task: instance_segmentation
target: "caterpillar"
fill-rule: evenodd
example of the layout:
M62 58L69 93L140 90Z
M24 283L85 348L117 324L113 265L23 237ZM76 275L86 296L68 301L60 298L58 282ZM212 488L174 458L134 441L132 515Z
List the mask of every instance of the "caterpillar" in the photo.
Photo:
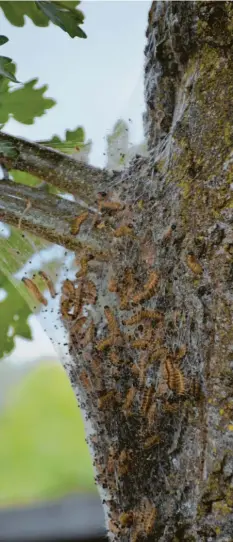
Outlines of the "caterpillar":
M144 441L144 448L147 449L151 448L152 447L160 442L160 438L156 435L153 435L149 437Z
M73 283L70 279L66 279L63 283L62 288L62 293L66 296L71 298L75 296L75 288Z
M132 511L128 511L130 512L122 512L124 513L120 514L119 519L120 522L123 527L127 527L131 526L133 522L133 518L134 516Z
M81 317L72 325L71 330L71 334L74 335L79 334L83 326L87 320L87 318L85 317Z
M100 397L99 396L98 403L98 408L101 410L107 408L109 408L109 401L110 401L114 398L115 394L115 392L116 391L112 390L108 392Z
M123 406L123 410L129 411L131 407L136 393L136 389L133 387L131 387L128 391L126 395L125 402L124 400Z
M108 337L106 338L101 340L97 343L96 348L98 351L102 351L111 346L112 346L113 342L113 338L112 337Z
M53 298L55 298L56 294L54 286L52 281L50 277L43 271L39 271L39 275L43 278L47 285L51 296Z
M124 325L132 325L136 324L140 322L144 319L159 321L161 320L163 316L162 313L159 312L154 310L141 310L136 314L132 316L128 319L123 322Z
M118 202L103 200L99 200L98 205L99 211L109 210L110 211L119 211L124 209L124 205L122 203Z
M88 375L86 371L84 370L79 374L78 378L80 381L82 385L86 390L88 392L92 390L92 386Z
M87 219L89 215L88 211L82 213L78 216L72 221L71 230L71 234L73 235L77 235L79 232L81 226L83 222Z
M120 226L114 230L114 237L120 238L125 236L130 235L132 236L133 232L133 226L129 225L122 225Z
M140 339L136 339L138 340L134 340L131 344L132 347L138 349L147 349L149 345L149 344L148 340Z
M150 275L148 280L144 286L142 291L137 294L134 295L132 299L133 304L138 304L142 301L148 299L154 295L154 291L158 283L159 278L157 273L153 271Z
M111 278L108 284L108 289L109 291L114 293L117 292L118 288L117 282L115 278Z
M109 329L111 334L114 335L118 335L120 332L118 324L116 319L114 315L112 310L107 306L105 306L104 309L105 316L107 320Z
M22 281L30 292L32 293L37 300L45 306L49 305L47 300L40 291L39 289L34 283L31 279L24 277L23 276Z
M153 386L148 387L150 388L146 388L143 394L142 399L141 409L142 413L144 416L146 415L151 404L154 392L154 390Z
M86 347L88 344L92 342L94 338L95 328L93 320L92 320L90 324L85 333L84 337L82 341L82 347Z
M155 507L154 506L149 504L145 513L144 520L144 529L146 534L148 535L152 533L154 527L155 521L157 515L157 511Z
M196 256L192 253L194 252L189 252L188 256L187 257L187 264L190 269L196 274L199 275L203 273L203 269L202 267L195 257Z
M97 291L96 286L93 281L89 280L85 282L85 283L83 286L83 293L85 297L85 301L88 303L95 304L97 299Z

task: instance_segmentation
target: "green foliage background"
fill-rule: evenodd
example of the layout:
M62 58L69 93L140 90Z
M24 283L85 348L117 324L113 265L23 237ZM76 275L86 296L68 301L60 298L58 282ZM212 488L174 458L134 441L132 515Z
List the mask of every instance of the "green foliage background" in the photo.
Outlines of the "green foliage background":
M91 460L85 440L83 423L81 414L77 406L76 400L64 371L59 364L44 362L30 370L20 383L11 388L7 398L7 404L0 417L0 506L24 504L49 498L54 499L75 491L95 491Z

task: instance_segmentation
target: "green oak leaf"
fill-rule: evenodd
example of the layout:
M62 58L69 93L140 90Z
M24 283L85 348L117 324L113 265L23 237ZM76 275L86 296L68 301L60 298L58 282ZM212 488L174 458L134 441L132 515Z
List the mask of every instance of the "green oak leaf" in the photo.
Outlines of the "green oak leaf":
M13 63L11 58L3 56L0 56L0 76L5 77L11 80L12 82L19 83L19 82L16 78L13 73Z
M82 13L78 10L68 7L65 2L59 2L39 1L35 1L37 6L55 25L60 27L64 31L68 33L72 38L76 37L85 38L87 37L84 31L78 26L83 23L84 17Z
M31 19L34 24L39 27L47 27L50 21L46 15L42 11L37 8L36 2L32 1L14 1L9 0L7 1L0 1L0 7L3 11L5 16L11 24L17 27L23 27L26 21L26 16ZM68 1L64 3L68 9L74 9L81 2L77 1ZM63 4L63 2L56 2L59 4Z
M0 35L0 46L3 45L9 41L9 40L6 36Z
M0 302L0 319L1 323L0 330L0 359L9 354L15 346L15 339L17 335L32 341L32 336L31 329L27 321L31 311L27 304L22 297L18 290L4 274L0 272L0 289L4 290L7 295L7 297Z
M46 110L54 106L56 103L53 99L44 97L44 95L48 88L46 84L41 87L36 89L35 86L38 82L38 79L34 79L29 81L20 87L14 90L6 92L0 92L0 123L5 124L10 118L14 118L17 121L24 124L29 125L34 123L35 118L40 117L45 114Z

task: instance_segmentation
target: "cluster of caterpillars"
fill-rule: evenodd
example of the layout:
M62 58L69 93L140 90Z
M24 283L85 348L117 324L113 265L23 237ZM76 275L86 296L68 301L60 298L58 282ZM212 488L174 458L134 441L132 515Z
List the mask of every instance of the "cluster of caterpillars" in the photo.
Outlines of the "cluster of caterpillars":
M91 404L91 415L103 421L102 428L108 432L106 421L110 420L110 425L116 412L120 412L120 419L128 426L135 417L139 423L137 447L138 457L145 461L161 442L163 437L157 429L158 411L166 414L168 418L179 410L183 401L190 395L196 398L200 396L200 386L197 378L187 380L183 370L183 360L187 354L185 345L181 345L176 352L171 352L166 344L164 313L151 307L159 282L159 273L150 267L138 277L132 268L126 267L118 277L112 275L108 283L108 293L113 295L113 306L118 306L118 311L105 305L103 318L106 324L101 337L90 312L83 309L90 305L95 305L98 301L98 293L94 281L89 279L89 263L96 258L103 262L109 260L105 254L96 255L89 250L84 250L77 261L80 267L73 282L67 278L63 284L60 305L61 316L68 326L70 334L70 341L74 348L82 351L82 367L77 370L77 380L84 392L86 413ZM136 451L130 449L129 444L115 440L111 446L107 447L108 457L104 457L104 448L99 452L99 437L94 436L95 464L98 474L96 480L114 496L119 486L132 472ZM153 502L148 499L142 499L140 505L119 512L116 500L112 499L112 507L108 502L111 513L109 528L111 532L122 537L122 531L135 542L153 534L158 512ZM99 214L94 217L93 226L100 230L110 226L117 244L122 237L135 235L133 227L124 221L111 221L111 217L123 216L124 203L108 200L105 193L100 193L98 199ZM72 221L71 230L72 235L78 235L82 226L90 217L89 211L84 211ZM199 275L204 271L193 255L189 252L186 263L189 269L195 274ZM25 284L44 305L48 303L30 279L25 279ZM168 242L175 229L171 227L165 234L163 242ZM53 291L47 282L51 295ZM125 315L119 317L122 310ZM161 379L154 379L159 374Z
M48 302L47 300L36 284L34 280L27 277L22 277L22 281L33 296L37 301L45 306L47 306ZM43 271L39 271L38 276L42 278L46 285L52 298L55 298L56 294L55 289L53 282L49 276L48 274Z

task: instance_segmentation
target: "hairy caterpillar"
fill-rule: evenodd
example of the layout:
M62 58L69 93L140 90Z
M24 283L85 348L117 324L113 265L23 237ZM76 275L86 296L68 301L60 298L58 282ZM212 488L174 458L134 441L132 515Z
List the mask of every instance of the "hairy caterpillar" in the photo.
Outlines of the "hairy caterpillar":
M78 234L81 226L83 222L87 219L89 215L88 211L82 213L73 220L71 227L71 234L76 235Z
M125 236L134 234L133 233L133 226L129 225L122 225L120 226L114 230L114 237L115 237L119 238Z
M106 201L104 198L103 200L101 199L98 203L99 212L100 211L106 211L104 210L111 211L119 211L124 209L124 205L122 203L118 202L110 201Z
M123 322L123 324L128 325L132 325L136 324L140 322L144 319L159 321L161 320L163 316L162 313L159 312L154 310L145 310L147 309L139 311L137 314L136 314L132 316Z
M56 294L54 286L52 281L50 277L43 271L39 271L39 275L43 278L47 285L51 296L53 298L55 298Z
M157 273L153 271L150 275L148 280L144 286L142 291L137 294L133 296L132 301L135 304L137 304L144 300L148 299L154 295L154 291L158 283L159 278Z
M194 252L190 252L187 257L187 264L189 268L193 271L193 273L197 274L201 274L203 273L203 269L195 257L196 256L192 253Z
M125 402L124 400L123 406L123 410L129 411L131 407L136 393L136 389L133 387L131 387L128 391L126 395Z
M47 300L40 291L39 289L34 283L31 279L24 277L23 276L22 281L28 289L34 296L37 300L45 306L47 306L48 302Z
M156 435L153 435L149 437L144 441L144 448L147 449L151 448L152 447L160 442L160 438Z

